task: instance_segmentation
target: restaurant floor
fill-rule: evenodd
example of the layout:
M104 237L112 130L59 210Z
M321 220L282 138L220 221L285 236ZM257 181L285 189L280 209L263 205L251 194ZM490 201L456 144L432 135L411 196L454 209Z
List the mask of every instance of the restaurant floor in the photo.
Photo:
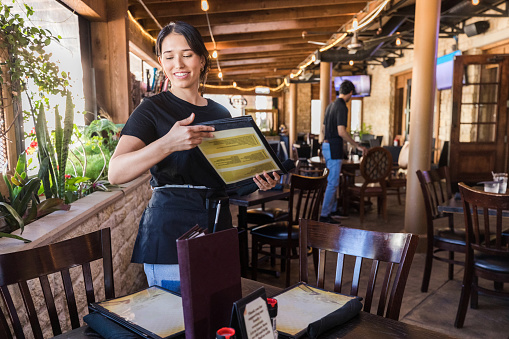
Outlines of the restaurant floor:
M420 289L424 267L425 253L416 253L407 282L400 314L400 321L434 330L458 338L509 338L509 300L480 295L478 309L468 309L464 327L460 330L453 326L460 296L463 271L462 266L455 266L454 280L447 280L447 264L434 260L428 293L422 293ZM391 195L388 199L388 223L384 222L383 218L377 216L376 205L366 213L364 222L361 226L358 211L352 210L348 219L342 220L342 225L354 228L390 232L401 232L404 227L404 196L402 206L398 205L397 196ZM279 278L266 273L258 273L258 281L284 288L285 280L285 272ZM366 289L367 277L371 263L365 262L363 266L360 290L360 296ZM298 260L292 260L291 269L291 284L299 282ZM333 280L335 269L334 264L335 258L327 258L326 279ZM267 204L267 206L286 208L287 201L275 201ZM279 270L279 259L275 267L271 268L268 261L261 263L260 267ZM351 276L343 286L343 293L348 294L351 282ZM463 215L455 215L455 224L463 226ZM353 260L346 263L347 267L345 272L351 272L353 267ZM237 206L232 206L231 210L235 221L238 211ZM371 312L375 314L378 300L373 305ZM379 275L383 274L376 286L380 285L385 269ZM509 284L505 284L504 289L509 292ZM308 260L312 266L312 257L308 256ZM326 285L326 288L333 288Z

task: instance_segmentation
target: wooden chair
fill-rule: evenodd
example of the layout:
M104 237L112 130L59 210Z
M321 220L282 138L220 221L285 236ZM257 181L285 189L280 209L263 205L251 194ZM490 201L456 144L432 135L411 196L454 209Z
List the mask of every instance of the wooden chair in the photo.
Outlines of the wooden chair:
M359 289L362 263L364 259L372 259L366 293L364 299L364 312L370 312L375 292L375 283L378 271L382 266L386 267L377 309L377 315L386 317L398 321L403 296L408 275L418 242L418 236L406 233L389 233L369 231L344 227L339 225L300 219L300 280L309 283L308 272L308 261L306 255L306 250L308 246L319 252L316 279L316 286L324 289L325 277L325 265L327 252L337 252L336 272L334 282L334 291L341 294L344 269L345 255L355 257L355 264L351 288L349 294L357 296ZM395 278L391 284L391 277Z
M471 188L459 182L459 188L463 201L467 244L464 276L459 305L455 322L455 327L459 328L463 327L468 305L469 298L471 298L471 308L478 308L478 292L488 295L509 298L509 292L503 290L503 283L509 283L509 238L502 233L502 210L509 210L509 195L482 192ZM494 281L494 289L478 286L478 278ZM490 234L490 237L484 237L483 234Z
M361 174L364 179L362 186L348 186L348 197L354 196L359 198L359 203L360 221L363 222L364 216L364 212L365 198L370 197L377 197L378 214L382 211L384 219L387 221L387 201L386 178L390 175L392 166L392 158L390 152L381 147L376 147L368 150L368 151L363 157L360 167Z
M43 338L43 331L39 322L37 305L43 305L42 300L34 300L30 291L34 289L34 285L40 285L42 290L54 337L62 333L59 317L62 310L68 309L72 329L80 327L80 319L70 272L70 268L81 265L87 303L95 302L95 296L90 263L96 260L103 259L104 282L106 299L115 298L114 289L110 229L106 228L98 231L57 243L27 250L0 255L0 292L7 310L15 337L19 339L25 338L23 331L23 324L18 315L14 301L20 293L24 302L24 309L29 320L34 338ZM48 279L48 275L59 272L64 286L57 286L65 291L67 305L56 305L52 291L58 290L55 283L59 279ZM13 338L5 316L0 309L0 338ZM37 279L39 284L34 280L27 284L27 280ZM16 292L11 294L11 290Z
M425 206L427 226L427 245L425 266L421 288L421 292L427 292L429 284L433 261L433 259L449 263L448 279L452 281L454 265L464 265L464 262L458 261L454 259L454 252L465 253L466 236L464 228L454 227L453 214L443 214L438 211L438 205L451 199L452 197L448 167L442 167L436 170L422 171L418 170L416 173L419 180L424 200ZM444 228L435 228L434 221L443 217L448 217L448 227ZM437 253L448 251L448 259L442 256L438 256Z
M298 222L299 218L305 218L318 220L323 197L327 183L328 169L324 169L322 177L308 177L295 174L291 176L290 193L288 204L289 215L286 221L276 222L254 228L251 230L252 242L252 279L257 280L258 256L259 253L273 257L281 258L281 264L282 270L286 268L286 286L290 285L290 260L298 258L297 250L299 233L298 228ZM271 246L270 252L263 250L262 246L267 244ZM281 248L281 253L279 256L274 249L277 247Z

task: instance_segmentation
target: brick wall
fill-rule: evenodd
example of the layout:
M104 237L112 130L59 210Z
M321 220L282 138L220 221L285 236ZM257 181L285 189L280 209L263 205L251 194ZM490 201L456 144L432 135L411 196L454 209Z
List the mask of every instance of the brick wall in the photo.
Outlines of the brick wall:
M129 263L141 215L151 196L151 192L148 180L150 176L146 175L112 192L96 192L72 204L71 210L67 212L61 211L53 213L27 226L22 236L32 239L32 243L26 244L6 238L0 238L0 253L4 253L22 250L60 241L95 231L107 227L111 227L115 293L116 297L131 293L146 287L146 281L142 265ZM64 332L70 329L64 294L59 274L53 274L50 278L57 307L59 311L60 322ZM53 337L45 307L39 281L29 281L30 289L34 298L45 338ZM71 275L81 318L88 313L80 268L71 269ZM96 300L104 300L102 265L101 261L92 263L92 269L94 288L96 292ZM16 288L10 286L11 293L16 291L13 299L18 310L22 309L23 301ZM33 337L29 324L25 321L25 332L28 338Z

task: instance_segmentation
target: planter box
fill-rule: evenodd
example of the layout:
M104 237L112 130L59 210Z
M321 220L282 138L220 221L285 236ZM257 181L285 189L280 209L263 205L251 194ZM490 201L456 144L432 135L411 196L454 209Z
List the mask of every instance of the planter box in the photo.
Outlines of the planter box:
M151 191L149 183L150 175L146 174L135 180L109 192L95 192L71 204L71 210L54 212L26 226L22 236L31 240L31 243L26 244L18 240L7 238L0 238L0 254L28 249L56 242L74 237L107 227L111 227L115 292L116 296L126 295L146 287L146 278L141 264L130 264L132 251L137 233L140 218L151 196ZM102 263L96 263L92 268L93 277L97 300L104 300L102 269ZM46 312L38 312L41 324L45 327L43 330L45 337L51 336L51 325L44 319ZM30 282L31 291L36 299L43 298L38 280ZM88 314L85 295L76 295L80 309L80 315ZM55 302L64 305L65 299L62 291L54 290ZM72 272L73 284L82 284L83 277L80 272ZM63 329L67 326L71 328L63 313L61 321ZM14 301L19 311L23 302L21 296ZM84 289L78 285L77 290ZM14 234L20 234L18 229ZM26 333L32 333L29 329Z

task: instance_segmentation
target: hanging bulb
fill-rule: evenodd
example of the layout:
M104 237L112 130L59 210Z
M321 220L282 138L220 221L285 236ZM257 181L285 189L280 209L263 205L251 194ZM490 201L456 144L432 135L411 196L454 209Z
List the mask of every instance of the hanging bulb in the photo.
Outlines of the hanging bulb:
M207 0L202 0L201 3L201 9L205 12L209 10L209 5Z
M349 63L350 66L353 66L354 65L354 61L352 60L350 60Z
M476 6L479 5L480 1L481 0L472 0L472 5Z
M235 82L233 82L233 87L237 87L237 83Z
M222 72L219 72L218 75L218 77L222 79L223 75Z
M395 42L396 45L399 46L401 45L401 39L398 37Z
M314 62L316 61L316 56L313 54L311 59L313 63Z
M290 75L290 78L294 78L295 76L292 72Z
M214 50L212 54L212 57L215 59L217 59L218 55L217 50Z
M358 21L356 17L354 17L352 25L353 30L357 30L358 26Z

